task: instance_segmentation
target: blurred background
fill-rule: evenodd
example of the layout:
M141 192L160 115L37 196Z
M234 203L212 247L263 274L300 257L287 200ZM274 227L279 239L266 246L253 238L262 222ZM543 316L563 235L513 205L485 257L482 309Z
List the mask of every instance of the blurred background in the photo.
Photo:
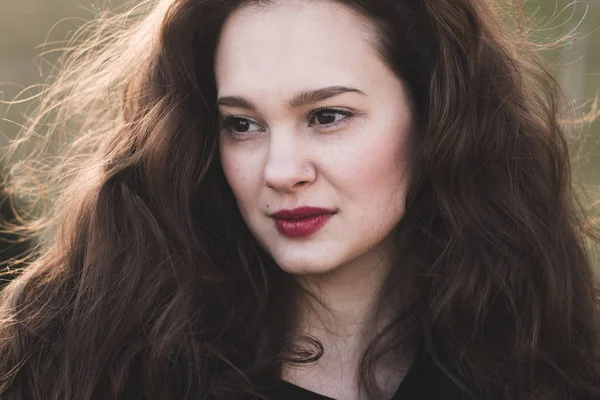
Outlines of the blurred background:
M65 39L84 22L103 10L116 10L125 3L121 0L0 0L0 99L5 101L25 98L39 91L39 87L31 86L41 84L50 73L59 54L53 53L39 57L44 51L61 47L57 42ZM553 71L563 85L566 92L583 111L589 110L595 97L600 90L600 0L529 0L525 2L526 9L537 19L535 37L542 42L568 34L573 36L562 48L543 54L553 66ZM591 196L600 199L600 152L595 144L600 138L600 123L582 126L583 133L589 137L577 158L577 179L583 183ZM27 103L8 106L0 104L0 147L16 134L27 110L33 104ZM12 245L0 243L0 261L26 248L27 244ZM12 212L4 201L0 211L1 217L11 219Z

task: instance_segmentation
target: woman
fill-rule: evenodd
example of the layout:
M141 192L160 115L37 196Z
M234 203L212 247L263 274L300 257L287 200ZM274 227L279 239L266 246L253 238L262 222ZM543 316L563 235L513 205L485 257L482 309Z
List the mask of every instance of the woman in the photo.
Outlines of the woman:
M571 191L568 149L560 119L561 100L556 82L537 62L517 27L502 25L492 3L484 0L313 1L150 0L125 16L100 17L91 36L72 49L53 85L46 91L28 132L52 122L44 137L60 135L66 154L50 171L49 185L32 187L55 201L39 219L31 221L29 232L40 238L32 263L3 291L0 343L1 398L6 399L453 399L600 399L597 293L583 238L588 231ZM31 173L13 167L14 185Z

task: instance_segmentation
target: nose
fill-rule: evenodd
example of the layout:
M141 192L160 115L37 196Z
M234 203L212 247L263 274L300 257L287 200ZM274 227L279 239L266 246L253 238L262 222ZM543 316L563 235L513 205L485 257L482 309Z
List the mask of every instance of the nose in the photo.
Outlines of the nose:
M273 134L272 132L270 141L268 154L264 170L265 185L270 188L278 192L285 193L291 193L315 180L316 173L310 159L306 156L308 153L307 148L297 137L292 134Z

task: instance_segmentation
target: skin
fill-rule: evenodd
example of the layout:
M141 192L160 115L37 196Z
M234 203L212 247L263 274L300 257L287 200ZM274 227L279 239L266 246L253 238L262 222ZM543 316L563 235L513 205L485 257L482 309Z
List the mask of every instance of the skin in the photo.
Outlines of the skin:
M336 398L357 399L355 374L360 354L369 340L385 323L388 314L376 310L375 303L387 274L395 263L397 252L392 242L392 231L402 217L407 186L410 151L409 140L413 122L408 95L403 84L376 53L373 45L374 29L369 20L343 5L331 2L286 0L264 7L249 6L236 11L226 21L217 48L215 65L220 118L235 117L221 127L219 140L221 163L242 215L252 233L283 270L294 275L303 286L312 290L328 305L329 313L306 303L299 326L324 342L325 355L309 372L284 369L283 378L314 391ZM289 238L279 233L270 214L282 209L292 209L302 205L332 209L337 212L324 227L309 237ZM328 87L346 87L354 90L292 107L289 102L301 93ZM381 375L381 388L391 396L402 377L389 365ZM231 101L231 97L242 98L253 107ZM394 367L405 366L406 361L393 360ZM353 113L350 117L337 111Z

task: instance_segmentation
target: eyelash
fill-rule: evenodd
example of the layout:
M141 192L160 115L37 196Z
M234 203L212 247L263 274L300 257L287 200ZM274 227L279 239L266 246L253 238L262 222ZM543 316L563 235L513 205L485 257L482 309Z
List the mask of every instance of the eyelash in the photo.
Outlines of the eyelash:
M335 114L343 115L345 117L330 124L314 124L316 125L320 125L320 130L327 131L336 128L340 125L348 122L355 117L354 113L350 111L326 107L322 107L311 111L308 116L309 123L320 113L326 111ZM233 130L232 128L237 121L241 120L250 121L251 123L258 124L257 122L247 118L234 116L233 114L228 114L220 121L221 129L230 135L236 137L241 137L250 135L253 132L248 132L240 133Z

